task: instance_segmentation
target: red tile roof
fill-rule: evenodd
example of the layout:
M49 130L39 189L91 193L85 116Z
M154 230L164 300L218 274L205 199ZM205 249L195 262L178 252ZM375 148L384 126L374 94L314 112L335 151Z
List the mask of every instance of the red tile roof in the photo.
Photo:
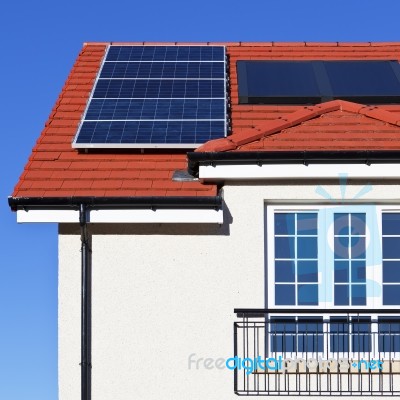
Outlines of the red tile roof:
M376 106L368 106L339 100L335 100L313 106L307 106L283 117L259 123L255 126L223 139L219 139L208 142L195 151L201 152L248 151L276 150L274 151L308 150L400 150L400 114L390 112Z
M173 182L172 177L174 170L186 169L186 153L175 151L168 152L162 151L152 153L147 151L142 155L140 151L122 152L93 152L85 153L72 149L71 143L75 135L106 49L105 44L86 44L79 55L57 101L33 150L27 165L13 193L14 197L111 196L216 196L216 189L215 185L204 185L198 182Z
M351 148L400 149L399 131L400 105L389 105L373 108L342 102L333 102L313 107L293 106L238 105L236 62L241 59L250 60L269 60L273 59L292 60L400 60L400 43L279 43L273 42L261 43L203 43L203 45L226 45L230 63L230 75L232 134L229 138L210 142L198 150L202 151L253 150L257 148L285 149L316 148L345 149ZM217 192L216 186L202 184L198 182L175 182L171 180L174 170L186 168L186 155L184 151L146 151L142 154L134 150L122 152L79 152L70 146L85 108L108 43L86 43L80 53L26 165L13 193L13 197L126 196L214 196ZM158 45L166 43L138 42L122 44ZM187 45L187 43L167 43L170 45ZM332 141L332 134L338 139Z

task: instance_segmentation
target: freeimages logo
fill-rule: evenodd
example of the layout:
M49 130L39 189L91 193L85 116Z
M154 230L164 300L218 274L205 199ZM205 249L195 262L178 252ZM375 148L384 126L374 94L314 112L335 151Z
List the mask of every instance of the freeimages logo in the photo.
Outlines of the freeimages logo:
M277 357L263 358L259 356L255 358L241 358L237 356L228 358L219 358L215 359L210 357L206 358L197 358L195 352L188 356L188 370L194 369L198 370L203 368L209 370L215 369L244 370L247 376L256 372L275 371L281 373L295 371L300 366L310 369L317 369L321 372L331 371L335 373L338 369L341 372L346 372L353 367L359 371L374 371L383 369L383 361L377 360L368 360L352 361L346 358L334 359L310 358L306 359L300 358L293 359L288 357L284 359L280 356Z
M260 356L256 358L246 358L242 359L237 357L228 358L225 365L228 369L233 370L245 370L247 376L255 372L264 372L268 370L284 373L296 370L298 365L303 365L310 369L314 369L319 368L320 371L335 370L339 368L340 371L348 371L350 366L359 370L359 371L366 370L364 371L383 370L383 361L377 360L372 360L368 361L364 360L350 363L349 359L343 358L338 360L332 359L325 360L320 357L318 359L312 358L305 359L301 358L292 359L288 358L282 359L281 356L264 359Z

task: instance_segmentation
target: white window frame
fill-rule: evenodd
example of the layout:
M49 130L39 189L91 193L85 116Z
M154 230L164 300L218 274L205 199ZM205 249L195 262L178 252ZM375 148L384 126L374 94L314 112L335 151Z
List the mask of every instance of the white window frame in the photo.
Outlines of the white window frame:
M320 308L322 313L327 309L361 309L392 309L396 307L392 305L382 305L383 299L382 293L383 287L382 256L382 214L387 212L400 213L400 205L392 205L356 204L346 203L346 204L314 205L292 204L276 205L266 204L266 236L265 240L266 248L266 281L267 301L266 308L273 309L273 308L288 309L296 308L311 309ZM275 256L274 241L275 237L274 226L274 213L279 212L318 212L318 282L319 306L275 305L275 271L274 264ZM333 249L333 232L325 230L328 225L333 226L333 220L327 221L333 211L338 212L366 212L366 222L367 266L366 270L367 290L367 300L366 305L335 306L333 294L334 287L333 266L333 260L327 260L327 254L328 244ZM378 243L374 242L369 246L372 236L379 237ZM368 226L374 226L377 232L369 232ZM330 275L330 279L326 279L323 274ZM326 237L331 242L326 244ZM325 227L323 232L321 234L321 227Z

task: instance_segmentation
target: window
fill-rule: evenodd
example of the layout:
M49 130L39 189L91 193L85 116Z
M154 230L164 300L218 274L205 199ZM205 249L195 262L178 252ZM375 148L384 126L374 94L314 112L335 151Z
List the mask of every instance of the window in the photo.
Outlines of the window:
M322 309L337 308L388 308L400 304L400 211L387 206L357 205L345 205L341 206L304 206L300 207L286 206L267 206L267 229L268 307L289 307L312 308L316 306Z
M275 303L278 305L318 305L318 276L317 213L279 213L275 215Z
M400 99L400 64L396 61L375 61L371 60L365 61L357 60L335 61L249 61L242 60L237 62L237 67L240 104L315 104L334 99L341 99L356 102L374 104L398 103Z
M270 323L270 348L273 353L319 353L323 352L324 345L323 330L323 321L322 317L272 317Z
M287 316L273 315L270 320L269 345L272 352L285 354L290 353L311 353L326 352L333 356L360 356L391 357L400 352L400 317L376 315L375 309L393 309L400 304L400 209L387 206L357 205L335 206L267 206L267 272L268 309L294 309ZM307 315L306 308L321 310L321 316ZM331 309L349 310L339 314L329 313ZM368 314L357 315L357 309L365 309ZM296 308L304 310L296 316Z
M378 321L378 346L379 352L386 353L390 356L400 352L400 317L380 317Z
M386 213L382 215L382 254L383 260L382 264L383 272L382 280L383 286L383 304L388 305L400 305L400 214L394 213Z
M348 319L339 317L330 317L330 349L331 353L356 353L371 352L371 318L365 317L366 318L352 317Z
M366 234L365 213L334 213L334 305L366 305L366 243L365 236Z

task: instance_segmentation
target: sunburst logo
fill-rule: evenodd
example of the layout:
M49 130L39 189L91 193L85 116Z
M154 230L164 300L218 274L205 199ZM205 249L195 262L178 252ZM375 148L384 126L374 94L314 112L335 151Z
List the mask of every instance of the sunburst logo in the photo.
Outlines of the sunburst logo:
M339 190L332 190L321 185L316 186L315 193L330 202L331 206L323 207L320 211L321 223L319 233L320 244L323 243L324 262L320 262L319 272L325 285L324 293L320 295L320 300L325 299L328 303L338 305L367 305L369 298L380 296L382 291L379 283L375 281L373 271L380 262L379 256L381 252L376 205L367 203L363 198L374 189L369 182L356 191L348 184L348 173L338 173Z
M334 203L340 203L346 200L356 200L360 199L368 193L373 190L373 186L369 183L363 186L354 196L349 199L346 198L346 194L348 186L348 173L340 173L338 175L340 187L340 198L336 198L326 190L323 186L319 185L316 187L315 192L322 197Z

